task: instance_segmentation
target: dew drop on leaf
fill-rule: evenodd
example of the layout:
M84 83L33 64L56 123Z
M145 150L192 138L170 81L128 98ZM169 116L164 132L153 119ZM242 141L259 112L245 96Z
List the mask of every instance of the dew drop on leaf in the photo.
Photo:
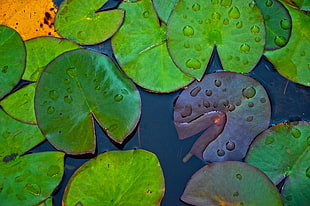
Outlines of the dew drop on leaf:
M245 43L240 46L240 51L243 53L248 53L250 50L250 46L247 44Z
M26 184L24 187L27 191L33 195L37 196L41 194L41 189L39 185L35 184Z
M261 41L261 38L260 37L256 37L255 40L257 43Z
M250 28L252 29L250 29L253 34L256 34L260 32L260 28L257 26L255 25Z
M240 18L240 12L238 8L237 7L233 7L228 11L228 15L230 19L236 19Z
M49 114L53 114L55 112L55 108L53 106L49 106L47 109L47 113Z
M211 3L214 5L218 5L218 0L211 0Z
M227 18L226 17L223 21L224 26L225 25L228 25L229 23L229 19Z
M200 91L201 91L201 87L199 86L195 87L190 93L191 96L193 97L197 96Z
M72 93L73 92L72 88L68 88L65 90L69 93Z
M85 31L79 31L77 34L78 38L82 40L85 40L87 37L87 35Z
M8 66L6 65L4 66L3 67L1 71L3 73L7 73L8 69Z
M286 38L281 36L276 36L274 39L275 44L280 47L284 46L286 43Z
M186 62L186 66L191 69L197 70L201 68L201 63L198 59L194 58L190 58L192 59L188 59Z
M243 27L243 23L244 22L240 21L236 23L236 28L241 29Z
M242 175L238 173L237 175L236 173L236 177L238 180L242 180Z
M247 122L249 122L253 121L253 116L248 116L246 119Z
M256 5L255 1L253 1L249 3L249 7L253 9L253 7L254 9Z
M242 95L247 99L253 98L255 96L256 92L255 88L251 87L247 87L249 88L244 88L242 91Z
M51 177L53 177L57 176L60 172L60 167L56 165L51 165L48 169L47 175Z
M117 102L121 102L119 101L123 100L123 95L119 94L118 94L114 96L114 100Z
M215 80L214 83L216 87L220 87L222 84L223 83L219 80Z
M224 8L229 8L231 6L232 2L232 0L221 0L220 3L220 5Z
M265 140L265 144L268 145L272 144L275 140L272 136L267 136Z
M183 34L186 36L190 37L194 35L194 29L190 26L188 25L184 27L183 30Z
M59 96L57 92L54 90L50 90L49 93L49 97L53 100L57 100Z
M70 104L71 104L73 100L71 96L69 95L65 96L64 97L64 102Z
M234 192L233 195L233 197L238 197L239 195L239 193L238 192Z
M76 68L72 67L73 68L68 68L66 71L66 72L71 78L75 78L77 75Z
M190 116L192 113L192 106L190 104L186 104L188 105L185 105L184 109L181 113L181 116L184 118Z
M195 11L199 11L200 9L200 5L197 3L196 3L192 5L192 9Z
M226 144L226 149L230 151L234 150L235 148L235 143L231 141L228 141Z
M149 11L145 11L143 14L144 19L145 18L148 18L149 16Z
M212 94L212 90L206 90L205 92L206 96L211 96Z
M66 78L65 80L64 78L64 83L66 84L70 84L70 80Z
M273 0L266 0L265 4L267 7L271 7L273 4Z
M221 149L217 150L217 155L220 156L224 156L225 155L225 151Z
M300 130L296 128L292 128L291 133L293 137L298 138L301 136L301 131Z
M281 28L285 30L291 29L290 28L290 23L288 19L282 19L280 22Z
M212 20L215 21L219 21L221 18L221 14L217 12L213 12L211 16Z

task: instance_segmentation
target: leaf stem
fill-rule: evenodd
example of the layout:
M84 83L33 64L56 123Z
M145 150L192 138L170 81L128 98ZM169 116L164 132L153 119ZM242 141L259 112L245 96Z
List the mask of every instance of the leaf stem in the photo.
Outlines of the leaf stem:
M143 50L139 52L139 54L143 53L157 46L162 44L168 40L164 40L162 41L150 46Z

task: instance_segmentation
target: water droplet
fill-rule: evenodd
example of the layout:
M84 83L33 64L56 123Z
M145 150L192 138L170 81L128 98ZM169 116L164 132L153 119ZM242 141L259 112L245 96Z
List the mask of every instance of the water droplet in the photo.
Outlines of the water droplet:
M184 48L190 48L190 44L188 43L184 43Z
M41 189L39 185L35 184L26 184L24 187L28 192L36 196L40 195L41 193Z
M290 29L291 25L290 26L290 21L287 19L282 19L280 22L281 28L285 30L286 30Z
M250 122L253 121L253 116L248 116L246 119L246 121Z
M296 128L292 128L291 133L293 137L298 138L301 136L301 131L300 130Z
M73 92L72 88L68 88L65 90L69 93L72 93Z
M237 175L236 173L236 177L238 180L242 180L242 175L238 173Z
M264 98L260 98L260 102L262 103L266 103L266 99Z
M196 3L192 5L192 9L195 11L199 11L200 9L200 5L197 3Z
M238 28L239 29L243 27L243 23L244 22L240 21L236 23L236 28Z
M194 35L194 29L190 26L188 25L184 27L183 30L183 34L186 36L190 37Z
M66 84L70 84L70 80L66 78L65 80L64 78L64 83Z
M99 85L95 87L96 92L97 91L100 91L101 90L101 86Z
M4 66L3 67L1 71L3 72L1 73L7 73L8 69L8 66L6 65Z
M114 100L117 102L121 102L119 101L123 100L123 95L119 94L117 94L114 96Z
M47 175L51 177L57 176L58 175L60 171L60 167L56 165L51 165L48 169Z
M198 59L194 58L192 58L186 61L186 65L188 68L196 70L201 68L201 63Z
M286 38L281 36L277 36L274 38L274 42L277 46L281 47L285 45L286 43Z
M201 20L198 20L198 23L201 24L203 23L203 20L199 19Z
M267 7L271 7L273 4L273 0L266 0L265 4Z
M212 20L215 21L219 21L221 18L221 14L217 12L213 12L211 16Z
M73 100L71 96L69 95L65 96L64 97L64 101L69 104L71 104Z
M226 107L230 106L229 105L229 101L228 100L224 100L223 102L223 106Z
M211 24L211 19L208 19L206 20L205 21L206 24Z
M87 37L87 35L85 31L80 31L77 33L77 37L82 40L86 39Z
M255 96L256 92L255 88L251 87L247 87L249 88L244 88L242 91L242 95L247 99L253 98Z
M121 89L121 93L125 95L128 95L129 93L127 89Z
M66 72L71 78L75 78L77 75L77 73L76 68L72 67L73 68L68 68L66 71Z
M253 1L249 3L249 7L253 9L253 8L257 6L256 5L255 1Z
M201 45L197 44L195 46L195 50L197 51L201 51L202 49Z
M310 177L310 168L309 166L306 170L306 175L309 179Z
M186 104L188 105L185 105L184 109L181 113L181 116L184 118L190 116L192 113L192 106L190 104Z
M225 25L228 25L229 23L229 19L227 18L226 17L223 21L224 26Z
M240 61L240 57L235 57L236 62L237 61Z
M220 3L220 5L224 8L229 8L231 6L232 2L232 0L221 0Z
M216 87L220 87L222 84L223 83L219 80L215 80L214 83Z
M49 114L53 114L55 112L55 108L51 106L50 105L47 109L47 113Z
M230 151L234 150L235 148L235 143L231 141L228 141L226 144L226 149Z
M252 108L253 106L254 108L254 103L252 102L248 102L248 107Z
M251 33L256 34L260 32L260 28L256 25L252 26L250 29Z
M283 173L284 173L288 174L291 170L291 167L289 166L288 166L283 169Z
M267 136L265 140L265 144L268 145L272 144L275 140L272 136Z
M148 18L149 16L149 11L145 11L143 14L144 19L145 18Z
M240 46L240 51L243 53L248 53L250 50L250 46L247 44L245 43Z
M204 107L209 108L210 106L210 102L206 100L203 100L203 103Z
M255 40L257 43L261 41L261 38L260 37L256 37Z
M80 201L76 203L75 206L83 206L82 201L81 203Z
M236 191L234 194L233 192L233 197L238 197L239 195L238 191L237 193Z
M293 197L290 195L288 196L286 196L285 199L289 201L292 201Z
M201 91L201 87L198 86L194 88L190 93L191 96L193 97L197 96L200 91Z
M228 60L232 60L233 57L230 55L228 56Z
M233 105L229 105L228 111L231 112L235 110L235 106Z
M217 155L220 156L220 157L225 155L225 151L221 149L218 149L217 151Z
M236 106L240 106L242 102L242 100L240 99L236 101L235 104Z
M214 108L217 108L218 106L218 102L214 102L213 105Z
M238 8L237 7L233 7L228 11L228 15L230 19L236 19L240 18L240 12Z
M218 0L211 0L211 3L214 5L218 5Z
M305 56L306 54L305 50L304 52L303 50L300 54L300 56Z
M17 199L21 201L27 200L27 197L23 196L25 195L20 194L16 194Z
M2 137L6 139L10 137L11 133L11 131L7 130L6 130L2 133Z
M18 176L15 178L15 182L22 182L31 175L31 172L28 170L26 170L22 175Z
M55 90L50 90L49 93L50 98L53 100L57 100L59 96Z

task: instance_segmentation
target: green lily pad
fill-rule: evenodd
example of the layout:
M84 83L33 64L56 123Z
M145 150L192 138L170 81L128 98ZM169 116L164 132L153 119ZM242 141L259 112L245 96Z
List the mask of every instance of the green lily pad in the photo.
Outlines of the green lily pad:
M309 189L310 187L310 157L309 153L310 139L310 122L301 121L297 122L288 122L276 125L261 133L253 142L249 150L245 160L249 163L255 166L265 172L276 185L285 179L284 185L282 189L282 194L285 205L295 205L304 206L308 205L310 197Z
M310 11L310 1L308 0L280 0L282 1L293 7L298 8L301 10L308 11Z
M309 50L310 46L310 16L303 12L293 8L287 7L290 14L293 22L292 29L292 33L289 41L286 46L280 49L272 51L265 51L264 54L275 67L279 72L282 75L292 81L302 84L306 86L310 86L310 54Z
M88 45L95 44L102 42L113 36L115 32L119 29L123 21L124 15L124 11L119 9L97 12L108 0L90 0L81 2L80 0L66 0L61 4L55 19L55 26L56 30L60 35L64 37L72 40L84 45Z
M193 79L193 78L183 73L173 62L168 52L166 45L166 37L165 35L166 27L165 23L161 25L155 11L151 0L143 0L136 2L123 2L119 7L126 10L126 14L124 23L120 30L112 37L112 46L116 57L121 67L132 80L140 86L150 91L157 92L170 92L178 89L190 83Z
M107 56L88 50L81 49L67 52L54 59L46 68L42 74L37 87L35 99L35 110L39 127L48 140L57 148L71 154L92 153L95 151L95 141L94 122L95 118L109 136L119 144L123 143L124 139L133 131L137 124L140 117L140 112L141 102L139 93L134 85Z
M242 73L246 73L253 69L260 59L264 49L265 41L265 28L262 15L259 9L256 5L254 1L250 0L243 1L231 0L225 0L221 1L215 0L210 1L200 0L195 1L187 0L180 0L176 5L168 21L167 34L167 41L170 54L177 65L185 72L199 80L203 77L213 50L216 45L224 70Z
M45 200L45 201L38 205L39 206L53 206L53 201L52 197L49 198Z
M51 196L54 190L60 182L63 176L64 162L64 153L58 152L45 152L43 153L39 153L31 154L19 157L19 156L12 160L7 162L1 159L0 168L0 174L1 178L0 183L0 199L1 205L36 205L40 203ZM24 138L28 136L23 135Z
M14 87L19 81L24 71L26 54L25 47L24 43L19 34L14 30L6 26L0 25L0 99L11 91Z
M286 8L277 0L267 0L265 1L261 0L256 1L256 2L260 9L264 17L266 28L266 42L265 49L268 50L277 49L282 47L288 43L291 34L291 30L292 24L291 18Z
M226 162L213 163L203 167L194 174L189 181L181 198L181 200L189 204L199 206L244 206L248 205L255 206L260 206L264 205L273 206L279 206L283 205L280 194L275 186L265 174L256 168L248 164L241 162L228 161Z
M161 199L163 198L165 189L164 178L160 164L156 156L152 153L144 150L138 149L139 150L121 151L114 151L106 152L87 162L73 174L65 190L63 201L64 205L120 205L151 206L160 205Z
M159 17L162 21L167 22L170 15L174 7L178 0L153 0L153 3Z
M26 41L25 44L27 53L26 64L26 68L22 78L29 81L37 81L46 65L53 59L59 55L67 51L80 48L80 46L73 42L64 39L60 39L51 37L39 37ZM1 101L0 103L3 108L8 114L14 118L24 122L32 124L36 124L36 119L34 109L34 97L36 84L30 84L23 87L17 91L11 94Z

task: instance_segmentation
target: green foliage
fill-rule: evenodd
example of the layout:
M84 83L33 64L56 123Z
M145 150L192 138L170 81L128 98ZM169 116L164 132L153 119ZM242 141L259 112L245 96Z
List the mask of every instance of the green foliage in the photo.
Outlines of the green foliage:
M163 22L167 22L170 15L174 7L178 0L153 0L153 3L159 17Z

